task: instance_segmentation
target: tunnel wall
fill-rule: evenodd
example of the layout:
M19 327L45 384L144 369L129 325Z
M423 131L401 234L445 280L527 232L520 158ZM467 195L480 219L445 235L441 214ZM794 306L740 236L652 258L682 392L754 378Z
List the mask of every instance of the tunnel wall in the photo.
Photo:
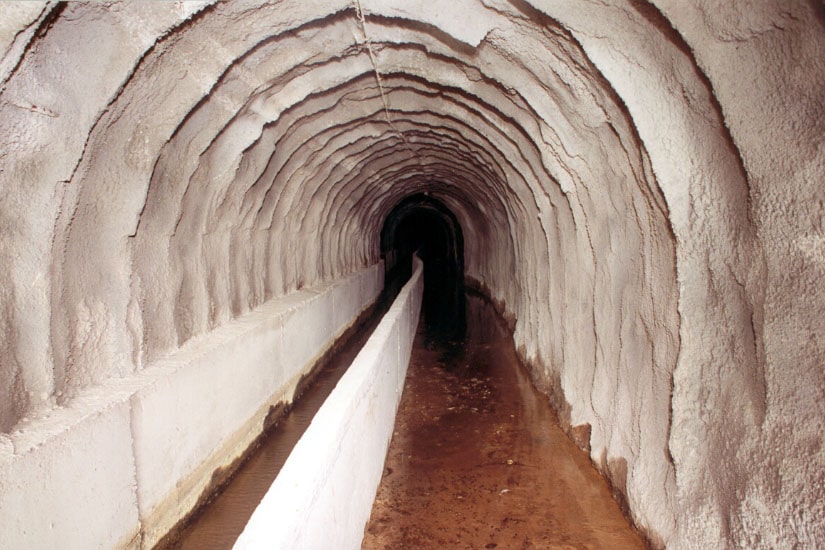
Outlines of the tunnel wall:
M579 444L609 478L638 526L660 547L794 547L825 539L825 455L824 257L825 18L821 1L459 0L442 5L384 0L286 0L282 2L208 1L165 3L0 3L0 361L0 431L12 436L32 418L60 412L87 391L139 373L152 362L272 299L353 273L379 259L378 235L389 211L407 196L428 192L454 213L465 236L465 272L488 292L513 323L519 353Z
M200 499L264 429L271 415L292 401L297 385L332 343L378 295L383 285L383 268L380 263L341 280L272 300L148 365L140 375L115 380L83 393L71 405L26 423L10 436L0 434L0 549L33 548L150 547L192 509Z
M423 264L416 257L411 278L331 394L324 403L297 444L235 544L235 548L320 548L356 549L361 547L364 532L384 469L384 462L392 435L420 314L423 291Z

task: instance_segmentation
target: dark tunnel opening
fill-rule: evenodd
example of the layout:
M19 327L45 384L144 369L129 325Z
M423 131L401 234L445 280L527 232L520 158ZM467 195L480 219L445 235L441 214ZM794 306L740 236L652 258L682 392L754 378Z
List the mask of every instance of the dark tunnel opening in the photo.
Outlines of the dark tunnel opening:
M417 252L424 263L424 291L422 303L422 316L427 340L440 343L457 342L463 341L466 331L466 303L464 281L464 265L463 234L457 218L443 203L425 194L417 194L402 200L387 216L381 234L381 255L385 263L385 278L388 285L408 278L411 272L413 254Z

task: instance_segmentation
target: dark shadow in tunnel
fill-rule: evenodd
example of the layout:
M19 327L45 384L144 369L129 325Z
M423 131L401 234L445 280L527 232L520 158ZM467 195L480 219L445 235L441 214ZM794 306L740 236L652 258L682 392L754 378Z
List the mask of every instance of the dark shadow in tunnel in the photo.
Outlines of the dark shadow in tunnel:
M466 331L466 302L464 282L464 267L463 234L457 218L443 203L425 194L417 194L404 199L387 215L381 234L381 255L385 263L385 279L389 285L394 281L404 281L410 276L412 264L412 254L417 251L424 263L424 291L422 303L422 314L426 338L429 342L443 344L457 344L463 342Z

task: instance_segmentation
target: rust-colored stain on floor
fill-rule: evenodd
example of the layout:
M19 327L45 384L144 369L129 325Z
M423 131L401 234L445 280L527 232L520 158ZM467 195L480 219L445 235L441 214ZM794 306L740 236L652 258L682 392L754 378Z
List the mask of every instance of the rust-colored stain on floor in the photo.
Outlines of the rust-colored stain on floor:
M423 343L423 335L417 337L383 476L363 542L362 549L487 548L509 549L528 548L644 548L645 544L624 518L608 487L584 454L564 435L545 397L537 392L519 364L509 335L490 307L477 298L469 298L466 345L451 350Z

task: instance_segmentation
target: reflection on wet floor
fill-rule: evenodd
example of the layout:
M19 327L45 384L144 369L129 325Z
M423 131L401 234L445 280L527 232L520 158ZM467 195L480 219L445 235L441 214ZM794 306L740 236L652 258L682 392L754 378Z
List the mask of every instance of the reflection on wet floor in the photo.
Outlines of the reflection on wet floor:
M439 343L438 338L425 338L424 329L419 328L383 477L363 543L365 549L480 548L644 548L642 541L624 519L606 484L579 449L563 434L545 397L534 389L527 375L518 364L511 337L490 306L479 297L470 295L467 301L467 342ZM160 548L230 549L304 430L381 318L379 314L345 344L291 410L268 435L221 492L174 538L167 539Z
M627 522L604 481L585 456L563 433L546 398L536 390L519 364L511 338L491 307L478 297L469 296L466 345L424 345L422 330L417 337L384 473L364 539L363 549L408 548L644 548L644 543Z

